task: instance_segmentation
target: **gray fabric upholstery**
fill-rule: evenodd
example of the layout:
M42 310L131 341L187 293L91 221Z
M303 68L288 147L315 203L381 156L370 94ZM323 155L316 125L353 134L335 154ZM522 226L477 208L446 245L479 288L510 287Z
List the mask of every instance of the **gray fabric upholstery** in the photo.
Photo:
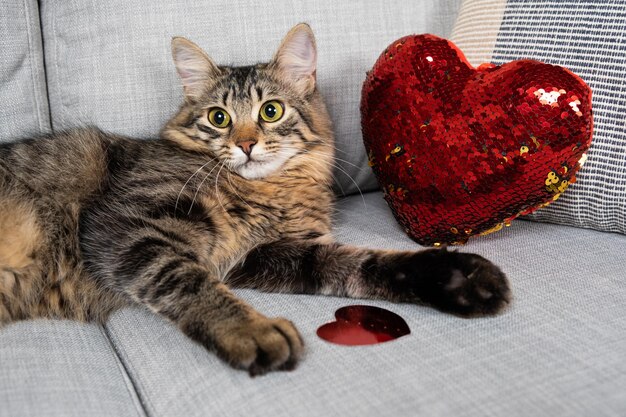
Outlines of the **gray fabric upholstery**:
M0 141L10 140L19 137L45 132L50 129L49 112L46 93L42 43L39 19L38 0L21 0L19 1L3 1L0 10Z
M379 416L626 416L626 236L517 220L499 233L471 240L462 250L479 252L501 265L511 280L516 301L506 313L496 318L463 320L417 306L317 296L266 294L248 290L237 293L267 315L288 317L298 325L307 343L307 355L296 371L253 378L232 369L182 335L174 326L142 309L125 309L115 314L105 327L68 322L38 321L12 324L0 329L0 417L53 416ZM187 0L47 0L40 3L54 129L90 123L115 132L143 136L154 135L182 98L167 46L172 35L185 35L200 44L220 63L243 64L267 59L288 28L303 19L311 23L319 38L319 84L328 101L338 133L339 157L350 162L340 165L365 189L376 188L360 140L358 106L361 82L382 49L397 37L413 32L430 32L447 37L459 0L406 2L375 0L364 2L256 2L249 0L202 2ZM0 141L50 128L42 62L37 0L3 1L0 18ZM332 319L335 309L353 303L373 304L395 311L406 319L413 333L389 344L353 348L331 345L317 338L315 328ZM340 241L363 246L398 249L419 249L396 224L380 192L340 200L335 232ZM474 0L465 0L469 12L463 20L470 44L483 36L477 29L487 20L495 38L504 12L503 0L485 0L481 7L471 9ZM336 174L347 193L356 189L339 170Z
M543 0L466 0L459 16L454 38L477 66L485 56L497 64L519 59L534 59L568 68L588 83L593 93L594 131L592 145L588 153L588 160L577 175L577 181L554 203L532 215L531 219L607 231L626 233L626 125L623 120L626 109L626 39L623 35L626 28L626 2L611 0L575 0L565 1Z
M140 136L154 135L181 102L182 91L170 55L170 38L176 35L186 36L200 45L219 63L241 65L269 60L288 29L300 21L310 22L317 37L319 52L318 76L320 88L328 103L337 133L339 158L347 160L335 174L345 193L355 192L356 187L342 170L353 177L362 189L376 189L376 182L366 163L366 154L361 142L359 106L362 81L382 50L392 41L408 33L430 32L444 36L448 35L455 18L459 0L444 1L426 0L411 2L376 0L357 2L322 0L299 2L260 2L249 0L203 2L187 0L49 0L42 3L42 24L46 45L46 54L53 127L58 129L81 124L94 124L109 131Z
M471 241L463 250L479 252L500 264L510 277L516 300L508 312L496 318L466 320L448 316L424 307L318 296L264 294L253 291L237 291L240 295L269 316L283 315L294 321L301 330L308 347L307 356L295 372L273 374L253 379L228 367L178 332L173 326L143 310L129 309L117 313L106 326L150 416L417 416L617 416L626 413L626 327L625 236L517 220L505 231ZM405 317L411 329L411 335L387 344L365 347L345 347L328 344L315 336L316 327L332 319L335 309L355 302L383 306ZM365 194L365 206L359 195L340 202L336 230L340 240L358 245L402 249L419 249L397 226L380 193Z
M81 324L67 321L38 321L14 323L0 329L0 417L84 417L88 416L135 417L145 416L134 389L101 326Z

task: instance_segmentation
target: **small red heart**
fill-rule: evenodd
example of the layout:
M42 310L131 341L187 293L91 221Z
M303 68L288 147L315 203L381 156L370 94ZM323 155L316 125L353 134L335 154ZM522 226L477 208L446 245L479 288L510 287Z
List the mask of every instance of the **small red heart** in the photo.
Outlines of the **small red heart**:
M519 215L552 202L572 183L591 142L592 128L591 90L580 78L564 68L529 60L514 61L500 66L485 64L473 69L453 43L431 35L416 35L402 38L391 44L380 56L363 85L361 107L363 136L372 168L395 216L411 237L421 244L461 243L471 236L497 229Z
M340 308L335 313L336 321L325 324L318 328L317 333L320 338L332 343L346 345L367 345L381 343L396 339L405 335L410 334L410 330L406 322L398 315L388 310L372 306L354 305Z

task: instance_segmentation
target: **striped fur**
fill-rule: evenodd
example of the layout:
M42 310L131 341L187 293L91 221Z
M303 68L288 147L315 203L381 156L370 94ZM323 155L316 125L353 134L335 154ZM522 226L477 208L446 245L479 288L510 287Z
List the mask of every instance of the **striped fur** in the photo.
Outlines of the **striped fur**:
M234 296L227 286L276 291L328 294L430 304L439 309L463 316L494 314L507 304L510 296L506 279L496 266L478 256L441 250L412 253L369 250L337 245L331 237L333 135L327 110L315 86L315 43L308 25L298 25L288 34L271 63L241 68L217 67L198 47L183 39L174 39L174 55L185 89L185 100L178 113L166 124L159 139L136 140L91 129L81 129L0 145L0 323L39 317L103 321L113 309L129 304L141 304L172 321L188 336L212 350L234 366L256 374L295 367L304 345L294 325L285 319L267 318ZM257 116L261 105L271 99L284 103L283 119L267 124ZM219 129L208 120L209 110L217 106L228 111L233 123ZM242 141L255 142L251 157L267 162L248 169L240 154Z

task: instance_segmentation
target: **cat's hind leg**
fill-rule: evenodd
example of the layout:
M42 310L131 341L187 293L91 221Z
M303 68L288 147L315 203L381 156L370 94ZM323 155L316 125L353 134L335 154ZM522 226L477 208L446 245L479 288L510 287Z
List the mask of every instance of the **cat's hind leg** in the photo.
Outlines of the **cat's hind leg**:
M41 284L36 281L41 279L36 263L35 256L43 244L43 232L38 223L36 211L32 205L25 201L0 196L0 323L5 323L17 319L29 317L27 305L32 303Z

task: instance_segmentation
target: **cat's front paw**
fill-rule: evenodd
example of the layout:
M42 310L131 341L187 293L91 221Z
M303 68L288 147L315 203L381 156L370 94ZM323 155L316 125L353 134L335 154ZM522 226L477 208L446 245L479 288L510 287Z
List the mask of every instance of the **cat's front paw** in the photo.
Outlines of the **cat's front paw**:
M419 253L401 263L394 278L403 287L414 294L417 299L442 311L464 317L472 317L494 315L500 312L508 306L511 301L511 293L508 281L504 273L493 263L479 255L443 250L431 250Z
M217 332L214 342L214 347L218 355L227 362L236 368L247 370L252 376L261 375L271 371L282 370L290 370L294 369L304 350L302 338L292 322L282 318L269 318L259 315L233 323L228 323Z

